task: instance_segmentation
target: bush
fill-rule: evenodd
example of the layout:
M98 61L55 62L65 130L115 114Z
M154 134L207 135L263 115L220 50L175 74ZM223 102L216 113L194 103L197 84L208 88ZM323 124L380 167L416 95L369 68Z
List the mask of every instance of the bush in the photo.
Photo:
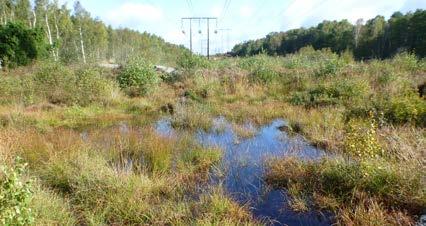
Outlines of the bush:
M354 120L350 120L347 124L346 133L344 141L344 147L346 152L354 156L361 158L374 158L383 155L383 150L378 142L376 134L377 128L376 122L372 119L367 122L361 122Z
M34 221L32 212L29 206L33 193L31 187L31 181L24 181L23 177L26 170L26 164L22 163L21 159L17 158L14 167L10 168L3 166L0 168L1 172L0 177L0 221L2 225L29 225Z
M414 90L409 90L396 96L386 97L379 97L370 101L365 104L359 104L349 105L345 113L346 122L352 118L367 118L370 112L373 112L376 120L381 123L389 123L398 125L405 124L410 124L421 127L426 127L426 102L413 91Z
M82 106L86 106L91 103L98 102L103 102L107 100L111 95L111 94L116 87L116 84L105 78L100 74L100 72L95 69L82 69L75 72L76 82L76 92L74 98L76 100L75 102Z
M201 68L208 68L209 66L209 61L205 57L193 54L189 52L184 52L181 57L180 56L177 63L180 68L187 72L194 72L192 71Z
M333 57L331 58L326 58L323 60L319 62L319 65L315 72L315 75L319 77L328 76L333 76L337 74L341 69L343 66L343 62L337 57Z
M108 99L113 88L115 85L105 78L102 77L99 72L93 69L80 69L76 71L56 63L49 63L44 66L36 73L34 78L36 85L36 92L49 102L54 104L77 105L85 106L94 102L101 102Z
M3 62L3 66L13 67L30 64L32 60L37 59L37 58L46 54L48 48L44 41L44 32L40 29L30 29L26 28L23 24L17 23L9 23L3 26L0 25L0 58Z
M130 96L138 96L145 95L151 92L159 83L160 79L154 69L153 65L140 58L137 58L132 60L126 65L117 78L118 81L121 88L125 90Z
M260 83L265 84L269 83L273 81L280 76L276 69L276 65L274 63L273 58L268 57L265 55L259 55L257 56L242 59L239 63L239 67L246 70L250 72L249 78L251 82L256 83Z
M385 111L385 116L387 120L393 123L400 124L409 123L420 126L426 127L426 103L423 99L418 96L414 93L409 93L405 95L398 97L391 98L388 104L388 108Z
M404 52L393 56L395 57L391 60L391 64L395 67L397 67L401 70L405 71L414 72L420 69L421 68L421 64L418 60L415 54L412 54Z
M290 99L290 103L297 105L304 105L308 107L323 106L333 105L340 104L352 104L361 101L368 93L368 84L362 81L339 80L330 84L321 84L316 87L309 89L306 91L293 93Z

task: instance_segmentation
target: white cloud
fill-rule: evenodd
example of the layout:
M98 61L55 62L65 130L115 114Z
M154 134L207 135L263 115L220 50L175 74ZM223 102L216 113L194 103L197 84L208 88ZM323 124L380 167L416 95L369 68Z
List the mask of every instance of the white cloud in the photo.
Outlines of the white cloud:
M220 6L215 6L213 7L212 8L211 12L213 16L218 17L222 15L220 15L222 10Z
M285 30L302 27L303 26L307 27L315 25L323 20L338 20L347 19L353 23L360 18L367 20L379 15L389 16L394 12L399 10L406 4L407 0L392 0L382 1L362 0L352 1L330 0L298 0L290 4L286 10L282 13L283 21L281 28Z
M253 15L253 8L249 6L245 5L241 7L240 10L240 16L245 17L249 17Z
M112 25L119 26L123 25L127 27L129 26L134 27L131 25L138 26L142 23L147 22L158 22L164 18L164 14L161 8L147 4L135 3L127 2L129 3L125 3L118 8L110 11L106 13L106 18Z
M166 41L178 44L186 44L186 35L181 32L183 31L179 30L171 30L165 34L164 38Z

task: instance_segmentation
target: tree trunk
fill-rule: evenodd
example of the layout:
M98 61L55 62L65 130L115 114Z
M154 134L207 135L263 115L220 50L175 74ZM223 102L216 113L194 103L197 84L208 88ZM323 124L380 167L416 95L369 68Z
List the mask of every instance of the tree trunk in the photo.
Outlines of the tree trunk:
M36 15L35 10L32 10L33 16L33 22L32 27L35 28L36 27L37 19Z
M47 34L50 46L53 47L53 43L50 27L49 25L47 13L45 15L45 19L47 31ZM57 61L57 58L54 50L52 47L51 53L52 51L52 55L54 59L54 61Z
M79 49L75 40L73 40L73 45L74 43L75 50L77 54L75 55L77 55L77 59L80 60L80 55L78 54L79 50Z
M84 65L85 63L86 65L86 57L85 55L84 44L82 30L81 25L79 28L80 39L81 51Z
M56 14L54 14L54 18L56 33L56 42L58 42L60 39L60 35L58 25ZM56 56L59 61L59 43L57 43L56 49L55 47L56 52Z

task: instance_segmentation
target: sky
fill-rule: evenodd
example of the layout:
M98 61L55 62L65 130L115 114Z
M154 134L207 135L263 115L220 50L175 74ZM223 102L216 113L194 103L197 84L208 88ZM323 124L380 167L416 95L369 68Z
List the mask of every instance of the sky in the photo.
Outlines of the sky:
M382 15L388 18L396 11L406 12L418 9L426 9L426 0L80 0L83 6L93 16L116 28L125 27L140 31L146 31L157 35L174 44L184 45L189 48L189 21L182 22L181 17L218 17L217 21L210 21L211 28L210 37L210 53L229 51L235 44L254 39L261 38L272 32L277 32L302 27L314 26L324 20L336 20L347 19L352 23L361 18L365 21L378 15ZM205 21L193 21L193 51L199 53L206 54L207 38L207 25ZM73 0L61 0L60 2L72 8ZM220 29L232 29L228 31Z

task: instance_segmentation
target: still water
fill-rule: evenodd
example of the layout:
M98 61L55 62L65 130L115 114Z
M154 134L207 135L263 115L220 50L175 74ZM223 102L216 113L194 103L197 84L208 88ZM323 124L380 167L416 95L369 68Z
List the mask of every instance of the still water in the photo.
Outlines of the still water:
M299 158L312 160L319 159L326 156L325 152L312 146L300 136L290 136L286 133L277 129L287 123L282 120L276 120L269 124L256 129L252 124L248 123L243 126L248 130L256 130L252 137L240 138L234 130L232 125L223 118L218 118L214 120L213 127L208 131L198 130L195 134L197 140L204 146L210 146L219 147L224 151L222 160L219 166L221 174L219 175L212 174L212 183L221 183L228 195L241 204L249 207L256 218L269 222L273 225L330 225L334 222L331 213L323 213L316 211L310 211L302 213L298 213L291 210L287 203L289 198L284 190L277 190L268 186L263 179L266 167L265 163L268 159L286 156L294 156ZM180 132L172 128L170 120L164 119L156 123L156 130L160 135L167 136L177 136Z

